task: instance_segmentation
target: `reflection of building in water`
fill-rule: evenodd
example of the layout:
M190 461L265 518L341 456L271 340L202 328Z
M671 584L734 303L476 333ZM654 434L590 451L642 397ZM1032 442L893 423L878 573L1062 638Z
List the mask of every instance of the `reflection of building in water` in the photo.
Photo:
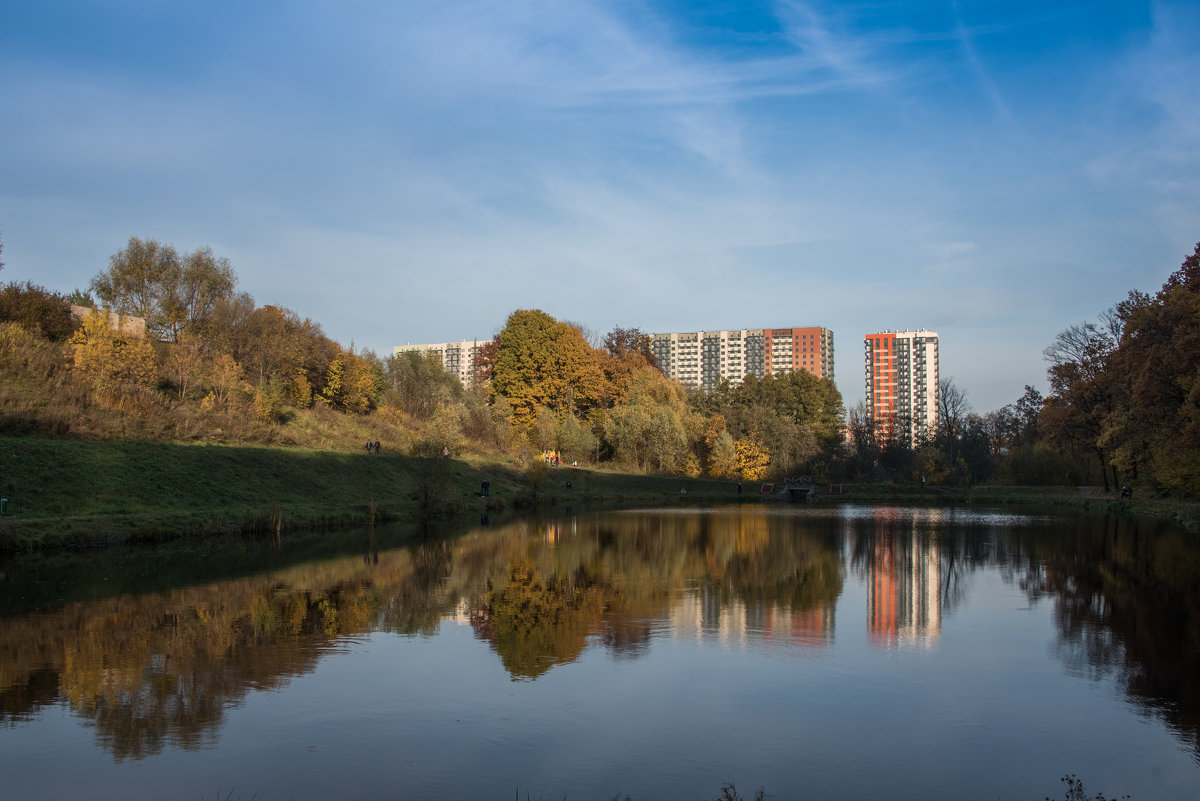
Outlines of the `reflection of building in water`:
M789 643L795 646L817 648L832 643L834 636L834 611L832 606L824 606L813 609L798 610L775 607L770 608L766 617L764 635L769 639Z
M737 597L721 601L719 588L707 584L689 591L671 606L668 616L671 634L673 638L694 637L698 642L711 641L713 633L722 648L744 646L749 642L773 642L799 648L818 648L832 643L834 636L834 608L832 604L801 610L775 604L747 604Z
M939 548L933 539L920 537L914 532L901 535L890 530L876 534L868 580L868 635L872 642L886 646L920 644L928 644L940 635L941 609L939 594L941 573Z

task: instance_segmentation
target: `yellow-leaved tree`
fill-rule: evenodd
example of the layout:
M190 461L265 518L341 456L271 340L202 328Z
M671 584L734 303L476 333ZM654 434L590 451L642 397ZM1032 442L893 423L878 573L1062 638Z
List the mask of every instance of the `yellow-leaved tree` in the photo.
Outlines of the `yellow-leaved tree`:
M350 413L363 415L375 406L381 393L383 385L381 372L365 358L350 351L340 354L331 361L326 375L325 386L319 396L320 401Z
M154 386L157 370L156 354L151 343L142 337L122 329L119 317L117 327L113 326L107 313L96 310L84 318L81 328L74 333L71 339L74 366L85 379L99 399L109 403L116 403L148 393Z
M765 477L770 460L770 454L766 447L755 438L742 437L734 443L736 458L737 472L744 481L758 481Z

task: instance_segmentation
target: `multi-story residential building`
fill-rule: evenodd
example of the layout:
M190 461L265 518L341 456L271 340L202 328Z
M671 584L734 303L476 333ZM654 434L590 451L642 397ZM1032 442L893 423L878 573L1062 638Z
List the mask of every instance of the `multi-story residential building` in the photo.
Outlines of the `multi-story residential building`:
M663 333L650 334L651 348L665 374L687 386L698 386L710 392L725 378L735 385L740 384L746 375L752 374L758 377L804 370L818 377L834 378L834 348L832 331L819 327L753 329Z
M834 350L833 331L819 327L800 327L687 332L650 334L651 348L665 374L683 384L711 391L725 378L735 385L740 384L746 375L752 374L760 377L804 370L818 377L834 379ZM446 369L457 374L465 386L470 387L475 379L475 355L491 340L470 340L458 342L396 346L394 353L410 351L437 354Z
M481 348L492 340L490 338L485 340L470 340L457 342L398 346L394 347L394 354L413 351L425 354L434 354L441 359L444 368L457 375L465 387L472 387L475 377L475 364L476 356Z
M885 436L900 438L915 446L936 431L939 396L939 340L936 332L925 330L899 332L891 331L865 335L865 350L866 403L877 432Z

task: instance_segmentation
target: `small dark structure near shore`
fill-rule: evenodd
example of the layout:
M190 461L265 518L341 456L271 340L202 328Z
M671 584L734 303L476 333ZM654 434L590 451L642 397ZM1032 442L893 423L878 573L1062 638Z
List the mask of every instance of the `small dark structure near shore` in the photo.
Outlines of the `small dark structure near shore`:
M816 487L814 479L809 476L801 476L797 477L789 477L782 480L782 486L775 494L776 499L792 503L814 503L816 499Z

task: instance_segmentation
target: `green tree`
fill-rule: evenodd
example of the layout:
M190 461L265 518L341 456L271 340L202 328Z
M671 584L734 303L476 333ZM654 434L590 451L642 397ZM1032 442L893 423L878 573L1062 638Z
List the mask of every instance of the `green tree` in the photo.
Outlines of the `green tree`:
M416 455L431 457L439 457L445 454L458 455L466 444L463 432L463 411L460 405L448 405L437 408L426 423L423 434L416 446Z
M748 374L738 387L725 382L707 396L700 394L693 399L693 408L703 409L710 415L720 414L727 421L730 433L735 439L751 437L770 453L773 466L779 473L785 475L812 465L823 453L831 458L841 450L841 430L844 411L842 397L831 380L816 377L804 370L759 378Z
M688 411L684 389L655 368L645 367L634 372L629 383L627 401L609 411L605 427L605 438L618 460L645 470L672 472L680 471L688 464L689 428L702 432L702 426L692 424L688 417L700 417Z
M462 385L456 376L445 369L438 354L425 354L413 351L407 351L392 355L384 362L385 386L398 407L419 421L428 419L435 410L447 404L460 402L464 391Z

